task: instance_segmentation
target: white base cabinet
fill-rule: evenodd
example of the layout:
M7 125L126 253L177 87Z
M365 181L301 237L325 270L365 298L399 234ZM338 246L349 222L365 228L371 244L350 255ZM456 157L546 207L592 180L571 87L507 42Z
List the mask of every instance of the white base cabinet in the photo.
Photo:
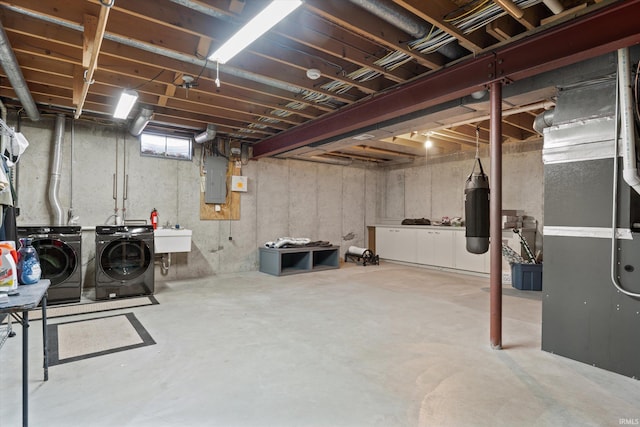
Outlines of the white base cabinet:
M465 230L454 232L454 268L462 270L486 273L490 273L490 256L489 251L483 254L474 254L467 251L466 246Z
M453 268L454 266L453 260L454 250L453 232L447 231L429 229L427 230L414 230L416 234L417 239L416 263L430 265Z
M416 253L416 235L415 230L393 227L376 229L376 245L377 253L380 258L414 263L417 262Z
M376 225L376 250L380 258L397 261L482 273L488 273L490 267L489 252L480 255L468 253L466 249L465 229L456 227L418 226L410 226L396 227Z

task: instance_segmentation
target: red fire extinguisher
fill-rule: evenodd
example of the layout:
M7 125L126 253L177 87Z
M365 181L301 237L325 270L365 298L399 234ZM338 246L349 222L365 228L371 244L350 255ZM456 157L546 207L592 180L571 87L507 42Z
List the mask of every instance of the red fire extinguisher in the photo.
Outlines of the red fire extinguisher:
M155 208L151 211L150 220L154 230L157 229L158 221L158 214L156 209Z

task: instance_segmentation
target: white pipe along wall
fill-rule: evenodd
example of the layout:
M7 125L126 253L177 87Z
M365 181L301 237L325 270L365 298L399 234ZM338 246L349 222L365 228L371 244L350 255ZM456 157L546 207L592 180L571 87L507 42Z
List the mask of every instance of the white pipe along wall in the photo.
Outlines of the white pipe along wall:
M638 174L635 147L635 136L633 115L632 92L629 56L629 52L628 48L618 49L618 79L620 102L621 130L621 140L623 159L623 179L640 195L640 178Z
M62 154L62 144L64 139L65 125L65 116L59 113L56 117L54 139L54 143L53 158L51 168L51 172L48 195L51 208L53 212L53 225L64 225L64 214L59 197L60 180L61 176Z

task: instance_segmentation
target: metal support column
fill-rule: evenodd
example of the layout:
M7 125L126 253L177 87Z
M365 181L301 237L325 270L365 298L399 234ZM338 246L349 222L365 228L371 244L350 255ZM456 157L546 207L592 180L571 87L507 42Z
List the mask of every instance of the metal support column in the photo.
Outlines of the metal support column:
M502 263L501 244L502 240L501 223L502 199L502 81L495 81L490 84L490 179L490 297L490 332L491 348L496 349L502 349Z

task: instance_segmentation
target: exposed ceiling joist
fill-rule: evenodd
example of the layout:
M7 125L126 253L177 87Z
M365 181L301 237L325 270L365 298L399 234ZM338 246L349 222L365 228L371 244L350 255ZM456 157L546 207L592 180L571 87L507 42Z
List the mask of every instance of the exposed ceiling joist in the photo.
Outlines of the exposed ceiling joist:
M76 105L75 118L80 117L89 88L93 81L94 74L97 68L99 55L111 7L102 4L100 11L99 18L85 13L83 21L85 30L83 34L83 52L82 65L84 69L82 77L82 84L80 92L77 96L74 93L74 100ZM79 86L78 81L79 76L77 74L73 77L76 80L75 89Z
M564 10L556 15L538 0L510 0L518 10L502 9L491 1L477 8L468 8L469 3L456 0L306 0L301 7L228 63L218 66L207 59L208 54L264 7L264 0L154 0L116 1L107 9L104 0L0 0L0 19L27 86L41 111L69 112L91 120L112 121L111 114L122 88L136 88L140 102L127 121L143 106L156 112L146 129L197 134L213 123L218 127L218 138L251 145L258 156L315 156L326 161L332 149L339 153L340 164L368 161L384 166L413 160L380 158L384 153L356 146L402 152L420 157L425 154L420 134L440 126L442 136L428 154L473 149L474 131L488 111L486 98L448 106L485 86L496 79L516 81L638 41L638 1L557 0ZM540 110L504 118L503 139L512 143L536 138L530 123ZM553 98L548 93L523 93L504 103L504 111ZM0 68L0 94L5 105L20 111L20 101ZM372 129L373 139L358 141L351 136ZM428 118L417 116L429 108ZM398 117L411 117L403 123Z

